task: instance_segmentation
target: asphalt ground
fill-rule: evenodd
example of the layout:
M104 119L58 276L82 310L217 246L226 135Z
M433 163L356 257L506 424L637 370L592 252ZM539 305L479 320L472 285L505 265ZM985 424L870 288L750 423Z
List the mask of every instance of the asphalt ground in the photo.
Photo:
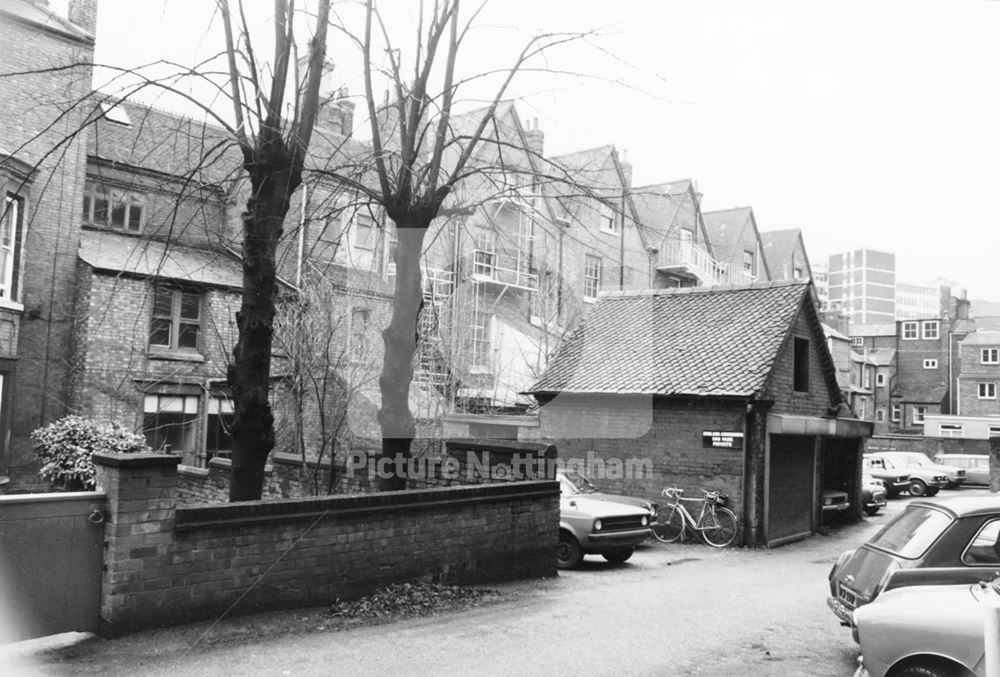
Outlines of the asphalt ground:
M850 676L858 653L848 629L841 626L826 606L828 572L840 553L865 541L912 498L896 499L880 514L777 549L717 549L694 543L645 545L625 565L611 566L598 557L587 557L580 568L549 579L490 586L502 592L502 601L465 611L346 629L333 629L318 609L275 613L150 631L108 641L97 640L44 656L32 666L22 665L15 674L62 675L212 675L519 675L643 675ZM940 496L989 492L976 488L942 492Z

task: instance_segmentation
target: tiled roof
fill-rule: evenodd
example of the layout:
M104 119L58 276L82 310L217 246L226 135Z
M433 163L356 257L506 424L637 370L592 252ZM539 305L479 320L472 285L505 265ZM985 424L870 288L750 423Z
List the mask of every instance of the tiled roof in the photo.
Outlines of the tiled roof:
M767 262L767 267L773 277L784 279L786 268L790 278L792 275L796 264L809 266L808 261L795 261L795 255L796 249L801 240L801 231L797 229L784 229L786 230L768 231L760 232L763 254Z
M613 293L603 297L563 346L530 393L560 392L711 396L749 396L763 389L785 338L807 294L808 284L801 282L781 282L734 286L698 287L679 289Z
M822 323L822 327L824 331L824 334L828 337L849 341L851 339L849 337L843 334L831 326L825 323Z
M731 270L737 270L742 266L744 247L744 243L750 240L763 246L756 227L752 207L738 207L730 209L702 213L703 220L716 260L729 265ZM758 279L770 279L767 255L759 263L757 274Z
M100 270L133 275L193 282L220 287L242 288L242 265L235 257L227 253L183 247L104 231L83 230L81 234L79 258L94 268Z

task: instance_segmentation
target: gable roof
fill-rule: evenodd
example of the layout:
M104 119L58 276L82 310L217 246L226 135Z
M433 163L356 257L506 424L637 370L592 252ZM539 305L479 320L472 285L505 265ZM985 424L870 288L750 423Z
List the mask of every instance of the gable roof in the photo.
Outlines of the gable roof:
M680 237L672 232L679 227L694 232L694 241L712 254L712 247L702 219L698 195L691 179L684 179L639 187L632 189L632 197L638 219L649 232L650 244L662 248L664 239Z
M759 232L763 254L767 262L768 271L777 279L788 279L794 275L796 249L801 250L804 259L805 277L812 278L811 266L805 248L800 229L787 229L781 230Z
M763 252L763 245L751 207L737 207L730 209L703 213L703 220L716 257L721 262L729 265L730 269L737 270L742 266L743 243L746 239L746 229L751 228L753 239ZM762 255L757 277L766 280L771 278L767 257Z
M564 343L542 377L530 389L532 394L583 393L750 397L763 391L787 336L801 309L811 307L812 299L807 282L786 281L734 286L722 286L612 293L604 296ZM823 341L824 348L818 351L832 397L839 397L833 363ZM817 335L821 330L813 308Z
M42 3L12 0L10 1L0 2L0 14L6 14L15 19L35 26L49 32L69 38L81 43L93 45L94 37L90 32L54 12Z

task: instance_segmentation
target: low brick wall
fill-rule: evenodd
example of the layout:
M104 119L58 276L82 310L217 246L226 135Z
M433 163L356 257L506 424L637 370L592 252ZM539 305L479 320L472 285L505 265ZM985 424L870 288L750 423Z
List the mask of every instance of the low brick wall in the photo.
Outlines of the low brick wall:
M184 505L179 502L178 457L150 454L117 455L95 454L98 486L107 494L106 548L100 626L103 635L114 635L150 627L277 608L327 604L338 598L356 597L376 587L397 581L472 583L554 575L558 534L558 484L551 481L519 482L357 495L261 501L218 505Z

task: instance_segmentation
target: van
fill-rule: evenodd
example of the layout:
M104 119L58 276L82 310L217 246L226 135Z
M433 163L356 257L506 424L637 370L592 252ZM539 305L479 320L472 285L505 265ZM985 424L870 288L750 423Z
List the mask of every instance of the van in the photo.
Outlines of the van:
M990 486L990 457L986 454L950 454L942 453L934 456L935 463L944 464L966 469L966 484L973 485L973 484Z

